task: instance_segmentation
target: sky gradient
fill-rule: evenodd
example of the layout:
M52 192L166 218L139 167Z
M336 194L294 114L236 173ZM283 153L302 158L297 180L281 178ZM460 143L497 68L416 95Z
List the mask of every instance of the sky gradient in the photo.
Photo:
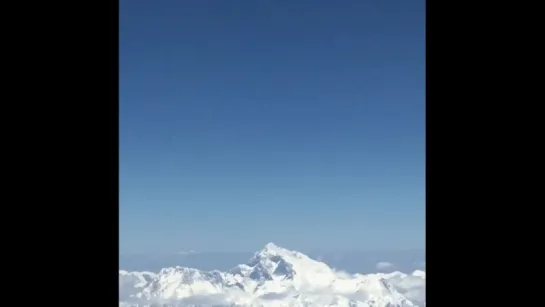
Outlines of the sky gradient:
M385 1L263 0L120 0L120 252L173 252L181 250L214 251L255 251L271 241L292 249L367 250L425 248L425 0L397 0Z

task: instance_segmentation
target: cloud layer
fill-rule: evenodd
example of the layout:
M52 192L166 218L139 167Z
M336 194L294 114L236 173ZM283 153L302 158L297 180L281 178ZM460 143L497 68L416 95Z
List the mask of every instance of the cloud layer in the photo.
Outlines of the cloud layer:
M376 265L376 269L380 270L381 271L389 271L394 269L395 267L395 265L389 262L378 262Z

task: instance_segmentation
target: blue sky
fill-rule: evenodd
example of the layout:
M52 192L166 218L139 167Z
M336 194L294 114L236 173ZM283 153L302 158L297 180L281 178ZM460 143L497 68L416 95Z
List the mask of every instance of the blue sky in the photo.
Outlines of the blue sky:
M191 249L199 251L255 251L270 241L292 249L369 250L425 248L425 0L361 1L289 0L164 0L158 1L120 0L120 252L166 252Z

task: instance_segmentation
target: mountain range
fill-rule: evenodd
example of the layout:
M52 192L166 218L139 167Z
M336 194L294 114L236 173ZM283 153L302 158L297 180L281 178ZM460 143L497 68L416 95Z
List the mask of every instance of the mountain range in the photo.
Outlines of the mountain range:
M425 307L425 285L426 275L425 271L417 270L410 274L398 272L369 274L351 274L333 269L324 263L313 259L302 253L285 249L269 242L261 251L254 254L247 263L238 265L224 272L218 271L205 271L179 266L161 269L158 273L150 272L137 272L119 271L119 285L120 307L188 306L195 307L215 306L264 307L321 307L326 306L349 307Z

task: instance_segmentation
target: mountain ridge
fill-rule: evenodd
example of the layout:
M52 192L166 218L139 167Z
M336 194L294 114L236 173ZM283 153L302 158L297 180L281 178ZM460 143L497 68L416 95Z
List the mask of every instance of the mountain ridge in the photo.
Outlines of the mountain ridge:
M301 306L312 307L316 306L401 307L425 306L425 272L418 270L409 275L401 272L368 274L350 274L335 270L324 263L313 259L302 253L285 249L272 243L267 243L263 249L255 253L246 264L240 264L224 272L217 270L205 271L178 266L163 269L157 273L120 271L120 306L153 306L157 304L171 306L252 306L275 307L286 306L297 307Z

